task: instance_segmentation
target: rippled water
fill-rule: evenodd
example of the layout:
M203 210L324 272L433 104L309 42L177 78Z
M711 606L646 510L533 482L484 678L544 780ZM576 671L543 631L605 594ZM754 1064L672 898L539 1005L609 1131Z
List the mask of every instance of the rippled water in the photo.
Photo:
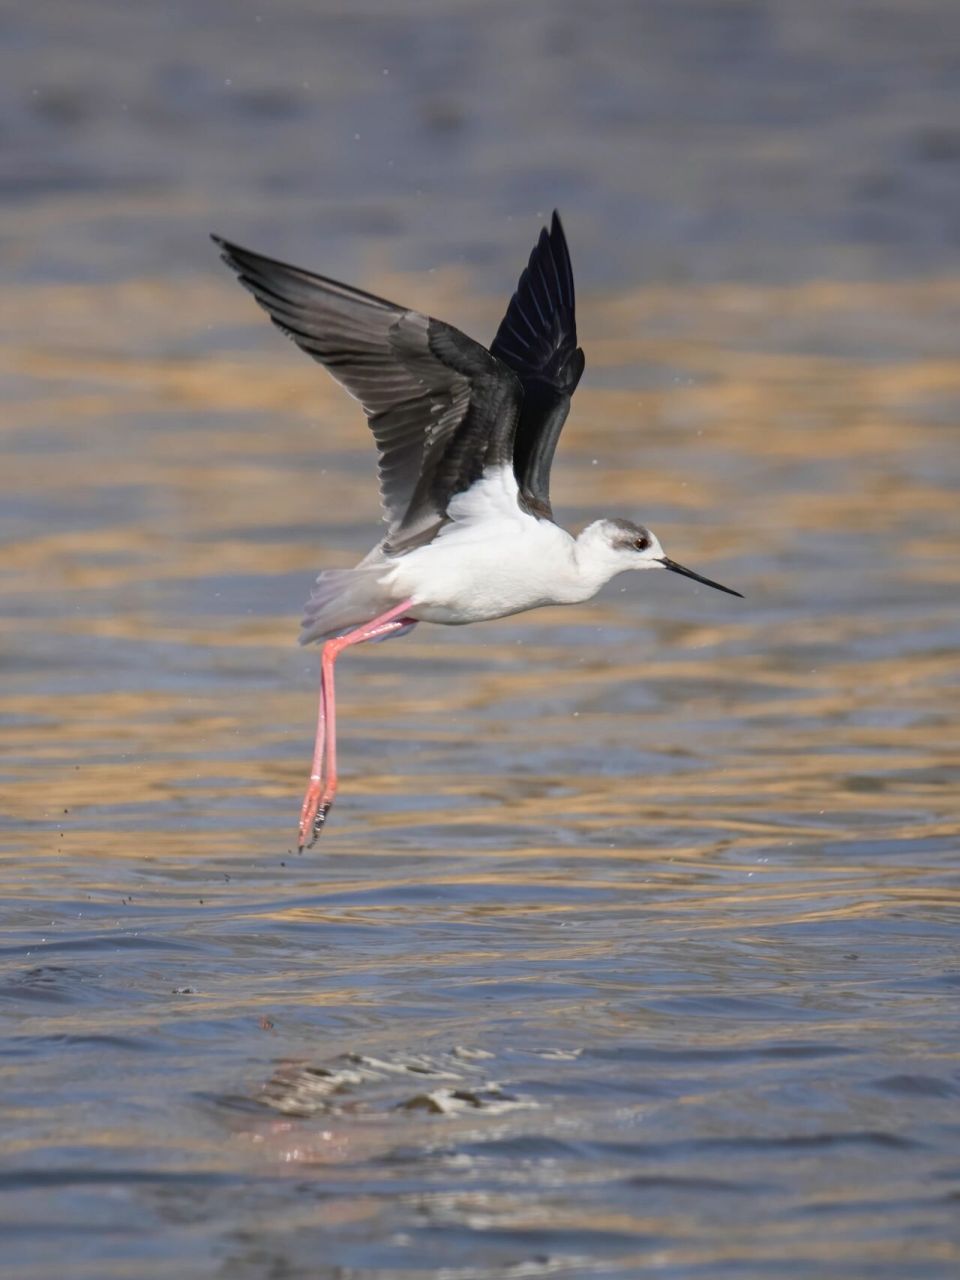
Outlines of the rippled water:
M5 183L0 583L4 599L0 948L4 1117L0 1271L20 1278L285 1277L949 1277L960 1263L960 1112L957 657L958 317L955 11L944 3L549 5L314 5L51 3L2 18ZM489 336L545 209L564 209L581 288L580 326L589 366L557 461L556 506L570 525L606 510L651 522L675 557L747 593L743 603L659 574L615 583L594 603L466 629L429 628L341 663L343 794L313 852L292 852L313 727L316 656L294 647L298 610L318 567L351 563L377 536L372 452L356 408L277 335L218 265L205 233L213 229L355 280Z

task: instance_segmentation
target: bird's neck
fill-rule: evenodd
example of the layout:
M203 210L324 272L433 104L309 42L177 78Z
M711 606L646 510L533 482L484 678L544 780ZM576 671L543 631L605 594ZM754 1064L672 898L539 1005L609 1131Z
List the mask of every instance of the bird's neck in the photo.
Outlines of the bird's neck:
M571 589L577 593L571 596L572 603L590 599L620 571L620 567L601 554L597 539L591 532L593 526L588 526L573 541L573 570Z

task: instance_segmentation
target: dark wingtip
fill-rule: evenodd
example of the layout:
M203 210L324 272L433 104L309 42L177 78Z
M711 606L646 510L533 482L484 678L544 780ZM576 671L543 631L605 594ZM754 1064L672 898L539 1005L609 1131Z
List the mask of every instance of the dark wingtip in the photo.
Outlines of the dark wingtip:
M559 211L554 209L551 220L550 247L558 276L562 282L561 287L564 301L573 312L575 305L575 290L572 266L568 244Z
M558 210L554 209L551 219L550 234L550 238L560 249L564 256L569 257L569 252L564 227Z
M284 268L285 264L249 249L211 232L210 238L220 251L221 259L240 273L247 265L262 264ZM299 270L289 266L288 270Z
M237 254L244 251L224 238L214 233L210 233L210 239L217 246L221 260L235 271L240 272L241 268Z

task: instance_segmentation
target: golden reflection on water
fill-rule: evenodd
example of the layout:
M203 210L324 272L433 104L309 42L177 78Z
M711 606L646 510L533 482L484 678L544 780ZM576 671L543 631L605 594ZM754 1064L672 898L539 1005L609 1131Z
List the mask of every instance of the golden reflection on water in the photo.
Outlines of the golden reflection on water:
M469 820L534 826L542 818L588 830L608 824L686 826L752 840L799 830L840 833L866 806L854 778L868 778L871 820L895 838L948 833L958 814L939 774L958 763L945 695L954 678L950 644L914 642L946 626L946 594L956 586L955 493L939 471L944 423L960 402L960 366L910 349L885 362L830 352L830 336L886 313L911 318L925 335L960 308L960 280L850 285L817 282L793 288L689 287L583 301L590 371L671 369L663 384L631 391L584 385L567 432L556 479L558 509L622 511L651 519L679 558L747 589L744 607L722 607L704 594L630 587L593 604L451 636L424 627L400 647L363 656L345 683L347 790L356 798L414 793L423 781L351 759L350 734L371 733L394 750L412 725L425 761L467 736L486 746L484 775L430 778L429 821L444 821L443 797L487 798ZM203 694L201 677L187 697L145 675L142 689L111 690L107 672L89 672L90 693L24 684L16 662L41 632L68 652L96 640L167 645L220 672L245 651L258 670L289 661L294 618L312 573L323 564L349 564L377 534L372 452L355 409L321 372L274 340L257 315L225 282L191 280L16 289L4 328L4 360L18 387L2 423L9 449L1 484L9 500L29 498L36 512L31 533L11 540L2 567L4 592L19 602L4 630L13 671L2 700L12 758L7 804L13 820L39 821L49 840L54 807L38 764L57 770L56 797L75 817L133 791L152 839L163 839L164 809L191 779L190 816L231 796L296 799L301 773L290 762L309 737L311 687ZM236 575L290 575L284 615L265 614L257 597L214 618L209 589L180 609L163 592ZM464 277L453 272L378 281L378 288L486 332L495 313L491 303L464 317ZM575 773L551 778L551 795L497 767L496 742L535 760L540 741L576 748ZM606 777L594 767L627 741L696 755L698 770ZM629 717L611 708L620 689L647 688L650 701ZM774 349L777 331L827 349L808 355ZM111 493L139 492L115 520L97 510ZM410 823L407 809L365 818L379 832ZM81 519L41 519L73 502ZM246 336L242 354L227 348L238 329ZM243 756L225 769L222 758L240 743ZM435 661L446 674L422 678ZM54 447L32 446L41 431Z
M3 241L9 273L0 310L0 735L0 908L5 1262L21 1277L106 1280L214 1272L225 1276L658 1274L946 1277L957 1273L958 885L957 534L960 276L943 273L956 244L954 95L943 4L613 6L604 21L583 5L467 6L328 5L128 6L47 0L5 20ZM557 460L555 504L571 526L606 511L650 522L675 558L747 593L742 602L660 575L630 575L589 604L466 629L430 629L349 655L340 670L343 794L319 846L302 858L291 852L315 717L316 654L296 650L296 619L317 568L354 563L378 534L373 451L357 406L271 328L202 241L208 227L326 270L490 337L535 220L520 212L555 194L568 218L587 368ZM678 282L590 293L605 271ZM916 272L930 276L752 285L733 281Z

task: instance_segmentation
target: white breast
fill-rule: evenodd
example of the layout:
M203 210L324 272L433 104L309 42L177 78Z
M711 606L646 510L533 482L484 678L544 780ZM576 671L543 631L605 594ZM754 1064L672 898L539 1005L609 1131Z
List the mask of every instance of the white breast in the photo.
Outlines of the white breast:
M448 511L451 520L432 542L395 560L388 577L391 593L414 601L409 614L424 621L455 624L487 620L551 603L563 603L585 598L577 576L573 537L551 522L535 518L521 510L517 502L517 489L511 468L494 470L452 502Z

